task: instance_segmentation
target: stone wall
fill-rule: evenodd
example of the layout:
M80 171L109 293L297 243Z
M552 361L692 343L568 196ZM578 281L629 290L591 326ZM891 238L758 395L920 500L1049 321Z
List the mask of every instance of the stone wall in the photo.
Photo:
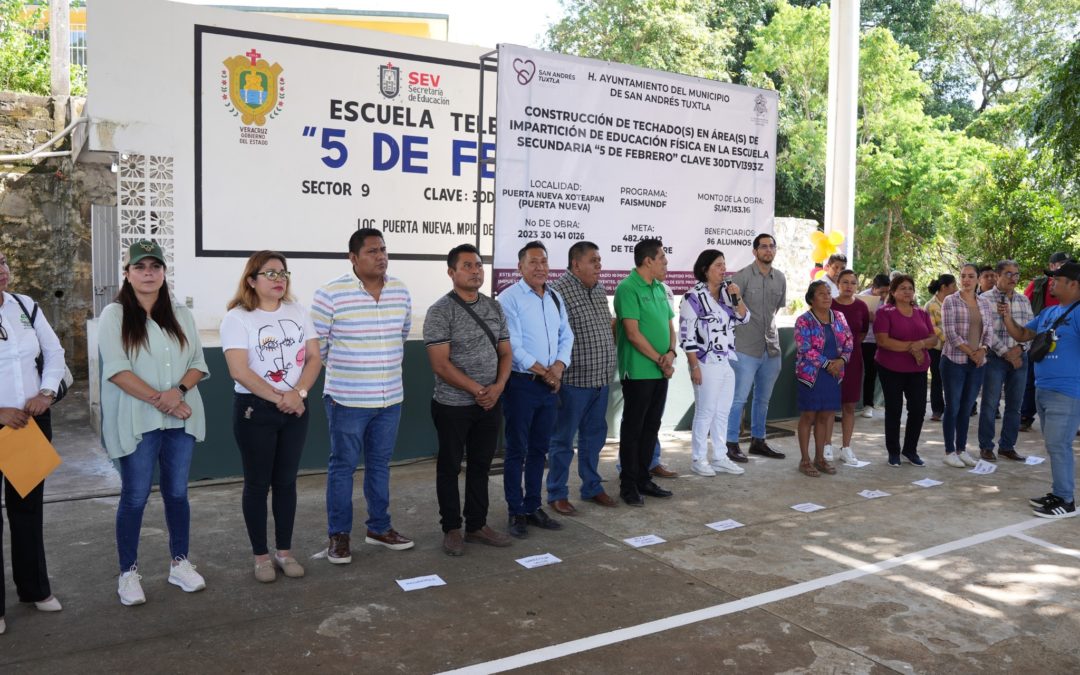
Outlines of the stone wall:
M75 163L68 157L0 165L0 248L7 256L13 277L7 290L27 294L40 303L45 316L54 327L67 353L67 363L79 379L86 375L86 344L85 325L93 312L90 204L116 204L115 177L108 164ZM46 141L65 125L66 99L0 92L0 155L25 153ZM52 149L68 149L64 144Z

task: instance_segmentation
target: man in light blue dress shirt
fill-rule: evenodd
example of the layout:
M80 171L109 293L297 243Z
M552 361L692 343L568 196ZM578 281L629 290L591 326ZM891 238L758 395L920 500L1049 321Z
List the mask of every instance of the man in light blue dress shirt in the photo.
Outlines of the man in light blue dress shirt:
M557 396L565 369L569 365L573 339L564 302L547 284L549 270L546 247L534 240L519 250L519 268L522 278L499 296L509 329L512 355L512 373L504 394L504 413L506 421L506 442L504 466L504 488L509 514L509 533L516 538L526 538L528 525L553 530L561 529L561 525L541 509L543 472L557 413Z

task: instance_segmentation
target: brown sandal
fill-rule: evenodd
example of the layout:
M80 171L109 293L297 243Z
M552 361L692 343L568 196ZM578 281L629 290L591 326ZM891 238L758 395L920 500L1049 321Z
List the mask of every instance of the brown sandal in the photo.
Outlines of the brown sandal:
M824 473L831 475L834 475L838 472L834 465L830 464L827 460L821 459L823 460L815 460L814 465L817 469Z
M811 461L801 461L797 470L805 475L811 477L819 477L820 474Z

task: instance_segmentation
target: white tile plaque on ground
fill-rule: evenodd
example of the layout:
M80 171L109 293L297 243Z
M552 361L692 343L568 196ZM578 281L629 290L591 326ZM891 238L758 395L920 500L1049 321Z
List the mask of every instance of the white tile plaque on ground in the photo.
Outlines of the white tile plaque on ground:
M967 472L979 475L987 475L995 472L998 467L994 464L980 459L974 467Z
M891 496L891 494L880 490L864 490L858 493L861 496L868 499L872 499Z
M927 488L944 484L942 481L939 481L928 478L926 478L913 482L912 484L922 487Z
M739 528L745 526L741 523L732 519L728 519L707 524L706 526L717 531L724 531Z
M817 504L811 503L802 503L791 506L792 510L808 513L820 510L824 510L826 507Z
M520 558L515 561L524 567L530 569L550 565L561 563L560 559L549 553Z
M396 580L397 584L401 587L404 592L412 591L430 587L447 585L438 575L428 575L407 579L400 579Z
M1036 456L1028 456L1025 460L1025 465L1037 465L1042 463L1046 460L1044 457Z
M635 548L637 548L664 543L667 541L654 534L649 534L626 539L622 540L627 544Z

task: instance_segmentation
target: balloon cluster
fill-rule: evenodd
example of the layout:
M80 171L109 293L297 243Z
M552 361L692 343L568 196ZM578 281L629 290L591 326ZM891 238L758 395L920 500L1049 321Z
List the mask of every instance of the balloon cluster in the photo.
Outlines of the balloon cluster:
M823 264L832 254L838 251L845 238L844 233L838 230L833 230L827 234L821 231L816 230L811 232L809 237L812 248L812 260L816 263L810 274L812 280L816 280L825 275Z

